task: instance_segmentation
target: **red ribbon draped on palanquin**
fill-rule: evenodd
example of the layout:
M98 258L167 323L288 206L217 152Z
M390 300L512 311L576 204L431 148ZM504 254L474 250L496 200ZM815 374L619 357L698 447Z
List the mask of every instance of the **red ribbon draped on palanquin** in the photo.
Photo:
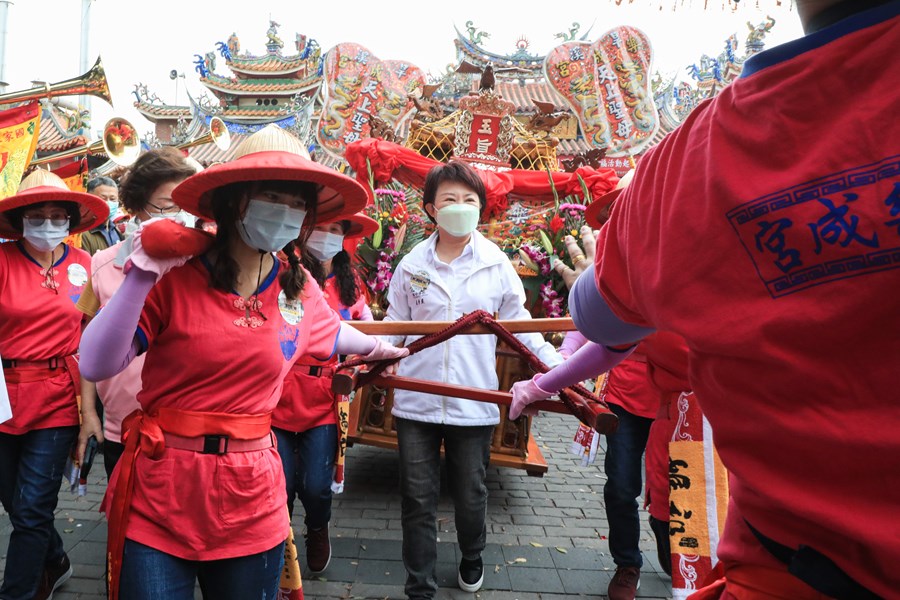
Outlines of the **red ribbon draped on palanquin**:
M592 198L596 198L612 190L619 179L612 169L594 169L590 167L581 167L573 173L559 171L549 172L514 169L499 171L475 169L486 185L487 197L486 217L498 216L507 209L509 194L528 199L552 200L553 193L550 181L551 176L559 198L574 194L583 197L582 180ZM388 182L393 180L418 189L422 189L428 170L441 163L398 144L372 138L366 138L348 145L344 156L356 173L356 178L368 188L370 167L375 182Z

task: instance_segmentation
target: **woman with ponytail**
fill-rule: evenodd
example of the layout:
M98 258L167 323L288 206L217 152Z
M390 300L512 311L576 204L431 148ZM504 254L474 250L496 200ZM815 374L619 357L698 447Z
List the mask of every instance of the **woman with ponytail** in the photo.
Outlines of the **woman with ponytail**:
M296 258L295 239L302 244L314 225L360 211L366 201L365 190L352 179L310 161L301 142L272 124L247 138L237 149L235 161L215 166L184 180L173 192L173 201L191 214L216 221L217 233L211 248L196 257L161 258L144 247L160 247L154 231L172 230L145 223L134 236L134 250L125 265L126 278L116 294L86 329L81 346L81 371L88 380L104 379L123 369L137 354L146 354L138 402L142 406L123 423L125 451L114 472L104 504L109 520L110 598L191 600L196 579L206 599L276 598L285 540L289 532L283 472L271 428L271 415L281 395L283 381L296 360L307 353L324 361L336 353L359 354L370 360L400 358L407 353L341 324L316 284ZM180 243L198 233L186 229L173 236L173 250L181 250ZM289 258L287 265L275 256L279 249Z
M292 515L295 496L299 498L305 511L307 565L314 574L324 571L330 562L331 550L328 529L331 513L332 493L342 490L342 482L335 480L335 464L339 441L337 406L331 384L338 357L323 361L307 354L296 362L286 378L281 398L272 419L287 483L288 508ZM323 290L326 303L344 320L372 320L363 284L352 268L350 256L343 248L344 239L371 235L378 227L377 222L361 213L338 221L316 226L302 247L302 263Z

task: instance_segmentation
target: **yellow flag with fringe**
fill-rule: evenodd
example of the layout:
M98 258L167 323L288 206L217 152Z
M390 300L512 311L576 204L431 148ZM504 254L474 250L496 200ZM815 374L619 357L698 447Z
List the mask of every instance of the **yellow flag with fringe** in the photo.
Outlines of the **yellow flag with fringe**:
M13 195L17 192L23 174L35 151L37 145L40 122L41 108L37 101L32 101L10 109L0 111L0 199Z

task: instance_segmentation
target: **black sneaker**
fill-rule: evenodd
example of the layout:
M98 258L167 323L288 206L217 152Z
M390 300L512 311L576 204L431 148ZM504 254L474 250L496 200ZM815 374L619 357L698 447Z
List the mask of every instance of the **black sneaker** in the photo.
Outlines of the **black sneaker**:
M473 593L479 591L482 586L484 578L484 573L483 562L480 556L476 559L469 559L463 558L460 563L458 574L458 584L460 589L466 592Z
M46 565L40 582L38 590L34 597L34 600L49 600L52 598L54 591L64 584L73 575L73 570L68 556L64 554L62 558L58 563Z

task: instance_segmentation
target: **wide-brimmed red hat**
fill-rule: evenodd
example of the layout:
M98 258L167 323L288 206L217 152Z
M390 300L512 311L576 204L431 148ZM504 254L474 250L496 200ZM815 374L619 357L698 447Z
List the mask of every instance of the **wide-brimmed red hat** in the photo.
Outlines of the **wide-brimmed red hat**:
M78 226L70 229L71 234L87 231L106 220L109 215L109 209L105 201L98 197L90 194L71 191L59 176L49 171L38 169L31 173L20 183L17 194L0 200L0 238L11 239L21 239L22 232L13 227L8 217L8 212L18 208L46 202L69 202L78 204L81 218Z
M270 180L311 182L319 186L316 224L333 221L362 210L368 201L366 191L357 181L338 172L312 161L306 149L300 141L273 123L246 138L236 149L234 160L213 166L186 179L173 190L173 201L186 211L196 216L210 219L214 218L211 204L213 190L232 183Z
M585 208L584 215L585 221L589 227L596 229L604 225L600 218L600 213L614 202L630 182L634 174L634 169L631 169L621 178L614 189L596 199Z
M328 222L334 222L345 221L349 221L349 228L344 234L345 238L369 237L379 229L379 222L362 213L356 213L352 215L346 215Z

